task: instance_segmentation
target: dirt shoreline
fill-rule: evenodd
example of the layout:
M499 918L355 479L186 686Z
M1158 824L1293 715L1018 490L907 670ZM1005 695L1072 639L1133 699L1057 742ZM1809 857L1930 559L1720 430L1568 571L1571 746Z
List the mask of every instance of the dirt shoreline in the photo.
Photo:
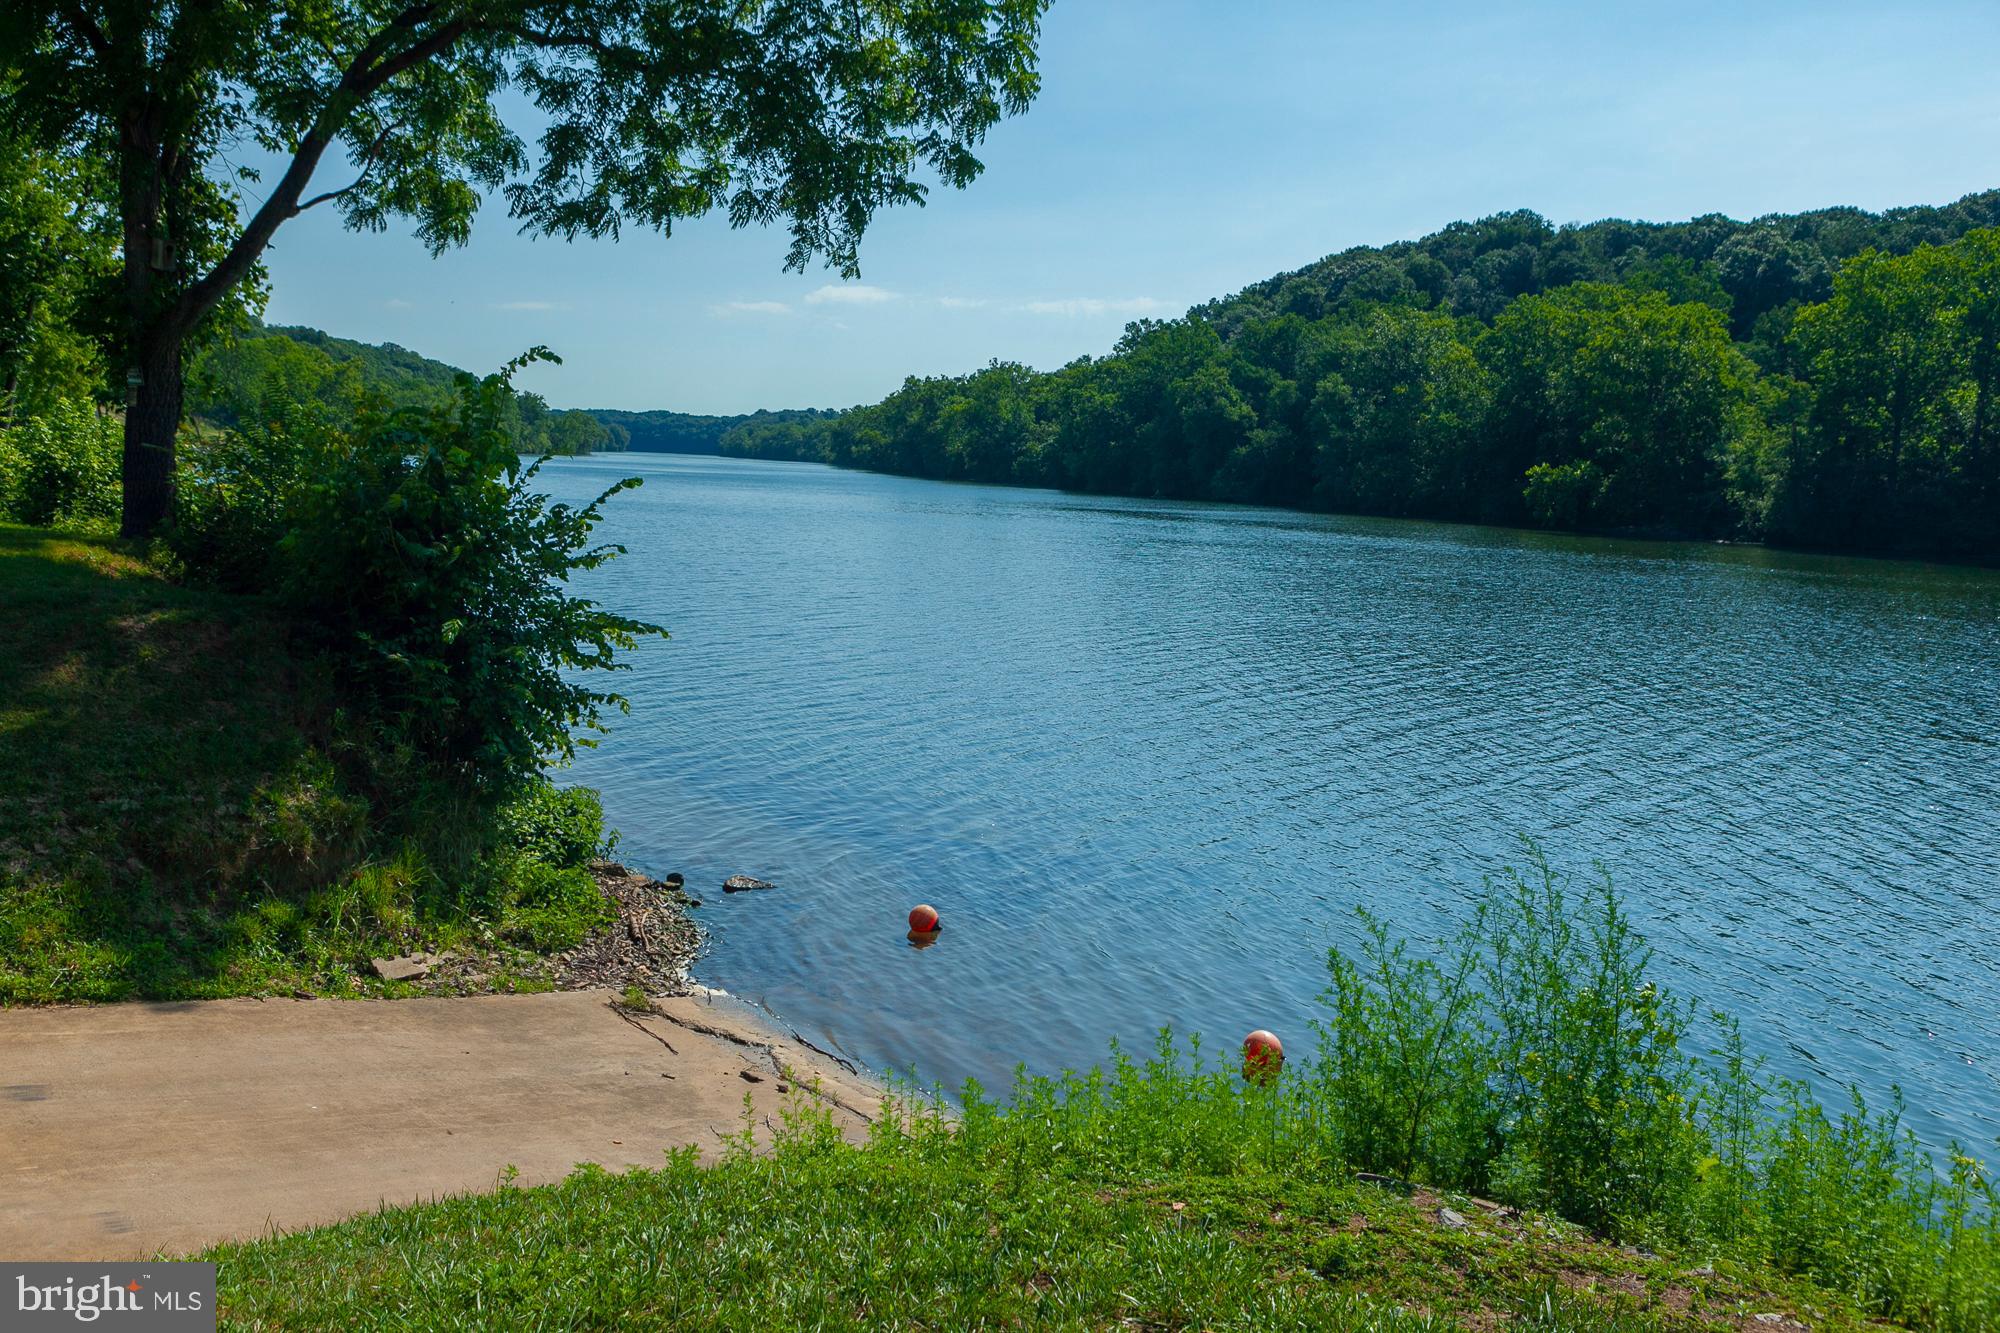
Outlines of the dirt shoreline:
M842 1132L858 1139L880 1107L881 1085L726 995L689 984L686 992L632 1012L607 989L395 999L251 999L0 1010L0 1257L12 1260L141 1258L339 1220L378 1207L494 1188L511 1166L523 1186L558 1180L584 1162L614 1170L659 1164L665 1151L692 1144L710 1158L747 1123L765 1143L785 1110L812 1101L826 1109Z

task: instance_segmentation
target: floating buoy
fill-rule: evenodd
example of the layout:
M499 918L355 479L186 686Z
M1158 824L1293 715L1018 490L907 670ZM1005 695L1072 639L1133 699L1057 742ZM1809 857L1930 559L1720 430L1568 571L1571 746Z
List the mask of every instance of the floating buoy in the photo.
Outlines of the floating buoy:
M908 921L911 932L921 934L934 933L940 929L940 919L937 910L929 904L920 904L910 911Z
M1246 1080L1258 1084L1267 1084L1276 1080L1284 1062L1284 1054L1282 1044L1277 1036L1266 1030L1258 1029L1247 1035L1243 1044L1244 1058L1243 1072Z

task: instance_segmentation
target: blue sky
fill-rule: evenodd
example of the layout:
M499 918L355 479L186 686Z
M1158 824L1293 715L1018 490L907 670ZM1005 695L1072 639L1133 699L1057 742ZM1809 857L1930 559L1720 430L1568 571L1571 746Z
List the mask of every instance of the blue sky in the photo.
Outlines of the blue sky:
M863 246L861 282L782 271L787 236L703 219L666 238L630 229L619 243L527 239L490 203L470 245L433 261L403 228L381 235L346 233L325 209L287 223L269 255L274 291L268 318L371 341L393 341L473 370L491 369L533 343L551 345L567 362L523 377L556 405L717 412L873 401L914 373L963 372L1000 357L1047 368L1109 347L1129 318L1166 315L1344 247L1420 236L1453 221L1526 206L1558 221L1756 214L1849 203L1871 208L1947 200L2000 184L2000 4L1397 4L1055 0L1043 41L1044 92L1027 116L1003 123L985 144L986 174L966 192L934 191L929 207L881 214Z

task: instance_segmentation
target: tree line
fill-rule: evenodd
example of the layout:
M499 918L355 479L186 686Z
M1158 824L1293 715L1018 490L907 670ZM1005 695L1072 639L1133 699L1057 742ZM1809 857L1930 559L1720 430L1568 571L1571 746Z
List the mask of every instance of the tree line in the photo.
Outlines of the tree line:
M1714 216L1671 225L1610 221L1559 228L1528 212L1457 224L1423 240L1347 251L1168 320L1131 323L1112 352L1044 373L1003 361L966 375L912 378L885 400L824 419L756 422L724 436L724 453L815 461L927 477L1637 535L1762 540L1789 546L2000 561L2000 190L1938 208L1841 209L1739 222Z
M615 409L592 409L590 414L614 432L624 430L633 451L709 455L723 453L722 441L730 432L739 428L758 433L771 423L834 416L835 412L816 409L771 411L762 409L751 414L725 416L682 413L664 410L634 411Z

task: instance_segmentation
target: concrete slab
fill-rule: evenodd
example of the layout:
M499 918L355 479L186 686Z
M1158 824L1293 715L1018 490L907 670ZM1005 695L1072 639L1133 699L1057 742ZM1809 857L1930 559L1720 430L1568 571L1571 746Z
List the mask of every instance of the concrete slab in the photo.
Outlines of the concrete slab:
M368 1001L274 999L0 1010L0 1260L123 1259L192 1251L215 1242L319 1224L377 1207L492 1187L510 1164L524 1185L557 1180L584 1161L614 1169L658 1165L665 1150L693 1143L712 1156L724 1135L740 1130L746 1091L764 1131L786 1102L811 1094L778 1075L785 1068L814 1078L844 1131L859 1135L880 1100L876 1086L771 1030L744 1008L694 996L660 1001L661 1014L633 1021L613 1009L607 991Z

